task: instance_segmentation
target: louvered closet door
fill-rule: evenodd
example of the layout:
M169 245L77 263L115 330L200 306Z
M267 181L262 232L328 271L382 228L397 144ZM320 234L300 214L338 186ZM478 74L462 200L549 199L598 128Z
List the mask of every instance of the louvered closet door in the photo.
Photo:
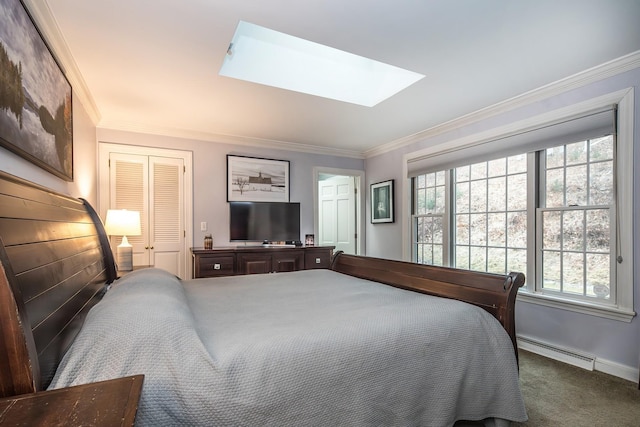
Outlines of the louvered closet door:
M182 193L184 174L183 175L184 165L183 159L177 158L149 157L150 195L150 208L149 223L151 248L149 252L151 259L151 265L164 269L178 276L184 271L182 251L185 237L184 215L181 202L184 198Z
M164 269L180 277L184 277L186 267L184 263L185 231L183 201L184 160L180 158L159 157L111 152L109 156L110 162L110 209L122 209L135 210L141 212L141 236L127 236L133 247L133 266L149 265ZM120 243L121 237L116 237L111 241L114 248Z
M129 242L133 247L133 265L154 265L150 262L149 245L149 223L148 219L149 207L149 156L117 153L110 153L109 157L110 191L110 198L109 209L126 209L140 212L142 234L138 236L127 236ZM116 248L121 243L121 237L112 237L112 248Z

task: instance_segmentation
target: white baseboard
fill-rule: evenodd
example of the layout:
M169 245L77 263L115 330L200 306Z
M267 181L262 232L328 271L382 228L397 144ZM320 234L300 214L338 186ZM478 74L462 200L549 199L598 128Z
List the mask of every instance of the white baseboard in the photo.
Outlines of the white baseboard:
M632 382L637 383L639 379L640 371L639 369L614 362L597 358L595 364L595 370L603 372Z
M518 336L517 339L518 347L525 350L548 357L552 359L556 360L589 370L594 370L596 356L590 354L544 342L524 336Z
M581 351L543 342L539 340L523 336L517 336L518 347L521 349L588 370L594 370L606 373L633 382L638 382L640 371L638 368L628 366L597 357L594 355Z

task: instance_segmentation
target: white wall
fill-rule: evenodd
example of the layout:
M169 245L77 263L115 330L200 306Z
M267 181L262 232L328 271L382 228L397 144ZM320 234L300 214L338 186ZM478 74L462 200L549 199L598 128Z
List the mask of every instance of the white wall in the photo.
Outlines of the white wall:
M194 246L201 246L205 234L212 233L215 247L229 245L229 211L226 199L226 154L258 157L290 161L290 201L301 203L301 239L306 234L313 234L314 230L313 217L313 167L327 167L360 170L364 170L364 160L358 159L305 153L215 142L154 135L98 128L97 133L97 141L104 142L193 151L193 180ZM203 221L208 223L208 232L200 231L200 225Z
M4 148L0 148L0 170L71 196L84 198L95 205L97 198L96 186L97 178L97 146L95 140L95 126L81 103L73 98L73 148L74 182L67 182L57 177Z
M541 114L551 110L572 105L595 97L631 87L635 87L634 164L640 164L640 67L615 74L611 72L605 76L591 79L591 83L568 85L566 91L510 109L497 109L493 116L445 130L441 133L435 132L402 147L366 160L367 185L387 179L396 179L396 208L398 219L395 224L367 226L367 255L402 259L403 245L402 217L410 215L409 205L402 205L402 193L409 191L409 180L402 176L404 155L432 146L444 143ZM567 347L595 355L598 360L620 365L621 369L637 374L640 357L640 321L637 316L629 323L601 318L519 301L516 305L517 333L549 343ZM633 263L634 267L634 308L637 313L640 309L640 221L640 169L636 168L633 173L633 195L634 223L633 230L622 230L633 233L634 249Z
M401 260L403 256L402 239L402 216L408 212L402 204L402 192L406 190L407 186L402 175L402 162L404 151L396 150L385 155L366 159L366 183L365 188L367 192L366 203L366 255L374 257ZM371 224L371 204L370 184L394 179L394 200L395 222Z

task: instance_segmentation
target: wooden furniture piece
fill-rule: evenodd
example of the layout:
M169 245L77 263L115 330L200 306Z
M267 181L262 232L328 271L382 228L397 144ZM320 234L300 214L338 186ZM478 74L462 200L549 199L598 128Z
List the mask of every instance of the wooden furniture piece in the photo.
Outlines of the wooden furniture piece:
M255 274L294 271L319 268L329 268L334 246L273 247L251 246L240 246L212 249L192 248L193 270L193 278L214 277L244 274Z
M524 285L525 279L523 273L511 273L507 276L445 267L431 266L392 260L348 255L338 252L333 259L331 267L335 271L361 278L379 282L404 289L427 294L460 300L481 307L490 313L499 321L510 336L517 357L518 353L516 340L514 307L518 289Z
M0 174L0 397L36 392L48 386L62 357L81 327L86 313L101 297L107 284L116 279L115 263L103 225L93 208L85 201L72 198L4 173Z
M38 392L0 399L0 426L77 426L81 425L104 426L133 426L142 389L144 375L139 375L60 389Z
M65 353L83 324L87 311L100 300L107 284L116 279L115 265L108 240L101 222L89 204L0 172L0 398L41 391L47 387ZM329 266L335 271L414 291L461 300L481 307L496 317L515 343L513 313L517 289L524 281L523 274L497 275L341 254L330 257L332 248L310 247L301 248L265 248L263 255L268 253L273 268L274 255L281 251L294 261L287 265L308 268ZM219 268L213 263L211 269L237 274L238 255L259 254L263 248L227 249L208 251L194 249L194 257L219 257ZM253 260L267 266L268 260ZM301 251L302 258L290 255Z
M60 387L103 380L109 371L129 375L145 373L145 384L137 420L140 425L355 425L452 425L457 419L482 419L495 415L511 421L523 421L524 406L519 392L516 360L511 340L501 325L487 310L451 299L424 295L327 269L308 270L276 274L260 274L181 280L165 271L150 269L124 276L92 311L58 370L53 386ZM369 416L381 407L393 416ZM376 259L365 259L367 266L375 268ZM506 277L495 276L501 289ZM337 255L336 268L343 264Z

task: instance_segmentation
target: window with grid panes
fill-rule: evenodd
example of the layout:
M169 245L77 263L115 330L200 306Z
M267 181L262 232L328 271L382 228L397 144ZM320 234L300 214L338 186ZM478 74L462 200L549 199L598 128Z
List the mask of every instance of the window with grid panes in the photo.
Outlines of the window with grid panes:
M414 201L415 205L414 226L413 232L416 261L424 264L443 265L444 227L443 221L444 219L446 198L445 193L445 172L438 172L421 175L414 180Z
M535 275L541 279L534 287L537 291L581 299L609 299L614 259L611 250L614 226L611 212L614 201L614 141L612 135L551 148L533 153L512 156L413 177L414 193L414 262L504 274L513 271L527 272L527 262L536 265ZM536 227L535 259L529 259L527 250L528 222L528 205L538 203L536 218L531 222ZM532 157L540 159L540 169L527 167ZM453 188L453 195L447 204L449 187ZM527 180L533 180L538 184L529 188ZM538 194L528 192L530 188L538 188ZM451 225L447 229L447 215Z
M441 231L443 266L498 272L520 271L526 273L526 283L519 293L519 300L627 322L634 318L633 194L634 124L636 115L633 89L624 89L524 120L449 141L441 147L428 147L406 156L407 175L412 179L412 212L413 242L411 252L414 261L425 262L424 247L431 246ZM445 201L442 220L424 225L423 217L436 214L418 210L418 206L426 206L426 175L443 172ZM418 225L429 231L419 233Z
M543 195L538 215L539 229L539 267L542 291L569 294L578 298L596 298L609 299L613 260L611 249L615 237L612 233L612 209L614 201L614 142L611 136L594 139L547 149L541 159L541 172Z
M453 172L454 178L455 197L453 209L454 213L455 254L453 267L504 274L513 271L526 271L527 241L527 155L518 155L456 168Z

